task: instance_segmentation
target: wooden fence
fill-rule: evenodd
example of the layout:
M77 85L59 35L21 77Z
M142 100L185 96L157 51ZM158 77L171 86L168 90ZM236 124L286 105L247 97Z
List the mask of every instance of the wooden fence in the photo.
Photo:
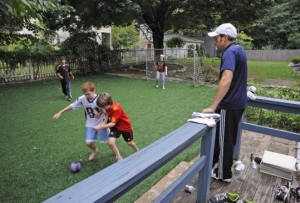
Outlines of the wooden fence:
M292 59L297 56L300 56L300 49L295 49L297 50L246 50L246 52L248 60L261 61L286 61L291 62Z
M2 84L21 81L32 80L37 80L45 78L51 78L56 77L56 69L58 66L58 61L49 61L41 63L34 63L34 61L30 59L29 59L22 63L17 63L12 66L12 65L4 61L0 61L0 84ZM72 70L73 74L80 74L89 73L91 70L89 64L88 65L86 61L82 61L76 60L78 61L70 61L70 66Z
M55 62L46 62L37 64L32 62L29 58L26 62L22 63L16 63L12 65L4 61L0 61L0 84L3 83L14 82L18 81L31 80L43 78L47 78L54 77L55 75Z

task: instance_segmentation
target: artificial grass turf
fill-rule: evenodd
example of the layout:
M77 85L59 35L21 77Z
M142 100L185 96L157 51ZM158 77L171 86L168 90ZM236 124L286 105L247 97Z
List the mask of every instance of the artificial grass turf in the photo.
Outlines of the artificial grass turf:
M59 120L53 120L51 116L70 103L63 98L58 79L43 81L5 86L0 86L0 107L1 111L0 134L1 143L0 154L1 179L0 202L40 202L68 187L112 164L116 161L111 151L107 145L99 144L100 152L95 161L88 162L87 158L90 152L84 142L84 115L83 110L65 112ZM189 84L171 82L167 82L165 90L155 87L155 82L151 80L144 80L110 76L92 75L94 76L82 76L71 81L73 100L82 94L80 87L84 81L89 80L96 84L98 92L108 91L112 97L122 105L132 122L135 141L140 149L145 147L184 124L193 111L199 111L209 105L216 90L212 87L204 86L196 88ZM165 175L169 170L182 160L191 160L199 153L199 143L195 143L192 147L156 173L127 194L117 201L122 202L132 202L152 185ZM117 140L117 144L123 157L127 157L133 153L131 149L121 138ZM74 161L81 161L82 167L80 172L74 174L70 172L68 166Z

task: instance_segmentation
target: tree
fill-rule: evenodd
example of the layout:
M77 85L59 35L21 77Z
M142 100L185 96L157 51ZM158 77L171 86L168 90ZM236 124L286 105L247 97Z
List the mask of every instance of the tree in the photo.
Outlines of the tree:
M269 9L265 17L257 21L249 31L246 32L255 38L253 42L257 48L263 48L264 46L268 46L272 48L280 49L284 49L288 48L293 49L300 48L300 14L296 8L300 8L300 1L296 0L283 0L283 1Z
M27 0L2 0L0 3L0 8L1 24L4 25L11 22L17 22L17 21L21 22L21 21L29 23L32 18L35 19L43 20L43 17L42 12L49 10L55 9L58 5L58 1L53 0L51 1L28 0Z
M75 12L69 17L64 20L70 25L75 24L77 25L70 28L77 29L88 28L92 26L99 27L109 25L128 25L134 20L141 24L146 24L153 35L153 43L155 48L159 49L163 48L164 33L171 29L176 30L193 27L201 25L202 28L208 30L214 27L222 21L232 22L238 27L243 28L252 21L258 18L274 0L262 0L254 1L248 0L241 2L238 0L227 1L219 0L206 1L202 0L141 0L87 0L83 1L79 0L69 0L69 5L75 8Z
M253 48L253 43L252 45L253 38L252 38L244 33L242 30L239 34L238 32L237 43L245 49L248 49L249 50Z
M217 0L210 1L198 0L176 1L167 1L169 0L158 1L152 0L154 1L136 1L141 9L141 15L151 31L153 32L153 42L155 48L162 48L163 44L163 34L166 30L173 29L175 30L189 28L198 26L203 29L208 30L223 22L231 22L241 29L244 29L251 21L260 17L261 15L273 0L267 0L253 1L249 0L242 2L238 0L229 1Z
M132 23L131 25L123 27L121 26L112 26L112 45L115 49L124 48L122 49L127 49L133 46L139 39L139 34L136 28L136 23Z
M46 32L47 26L43 26L48 23L47 22L46 14L50 12L54 12L58 13L67 7L62 6L59 4L60 0L50 0L46 1L34 0L2 0L0 3L0 45L6 45L25 37L33 39L35 37L32 35L23 35L17 32L25 28L32 31L36 33L42 30Z

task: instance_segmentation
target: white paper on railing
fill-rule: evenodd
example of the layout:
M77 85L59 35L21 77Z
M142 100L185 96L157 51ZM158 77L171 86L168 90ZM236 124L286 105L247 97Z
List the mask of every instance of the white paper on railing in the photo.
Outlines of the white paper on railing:
M220 118L220 115L216 113L205 113L193 112L192 114L192 118L215 118L213 119L217 118Z
M216 123L214 119L212 118L202 118L196 117L198 118L192 118L187 120L188 122L192 122L196 123L205 124L210 127L212 127L216 125Z

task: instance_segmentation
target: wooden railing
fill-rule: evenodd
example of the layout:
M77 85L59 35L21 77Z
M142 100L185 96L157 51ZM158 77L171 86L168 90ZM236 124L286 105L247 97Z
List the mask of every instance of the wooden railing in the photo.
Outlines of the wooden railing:
M292 140L299 142L300 142L300 134L283 130L271 128L259 125L257 125L245 122L241 122L239 128L239 135L237 141L236 147L234 153L234 159L238 160L239 158L240 151L241 135L241 131L242 129L259 133L269 135L276 137ZM249 100L248 102L248 106L265 109L272 110L280 111L281 112L299 114L300 116L300 102L296 101L287 100L270 98L258 96L255 100Z
M197 198L197 202L207 202L210 187L212 159L215 136L215 127L210 128L205 125L193 123L187 123L148 146L126 158L106 168L84 180L47 199L43 202L86 202L97 202L101 203L112 202L120 197L150 175L162 167L172 159L186 149L197 140L201 138L201 156L179 179L172 184L158 197L153 202L168 202L176 196L185 186L188 183L198 174L199 176Z
M212 159L215 136L215 127L210 128L205 125L192 123L187 123L177 129L136 153L106 168L84 180L68 188L44 201L45 202L97 202L101 203L112 202L120 197L125 193L141 182L176 156L186 149L197 140L201 138L201 156L181 176L153 201L154 203L171 202L184 187L188 183L198 174L197 203L206 203L208 200L211 178ZM281 111L283 112L300 114L300 102L260 97L255 100L250 100L248 104L254 107ZM300 134L276 129L269 128L262 126L241 122L239 132L243 129L292 140L300 141ZM234 155L236 159L238 159L240 148L240 135L238 141Z

